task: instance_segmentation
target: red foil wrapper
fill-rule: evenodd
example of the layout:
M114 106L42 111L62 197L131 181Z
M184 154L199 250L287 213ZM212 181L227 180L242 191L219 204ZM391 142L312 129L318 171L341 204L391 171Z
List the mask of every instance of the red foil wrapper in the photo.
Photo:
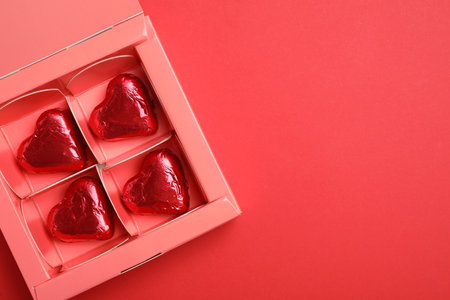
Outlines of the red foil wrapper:
M183 213L187 211L189 207L189 197L187 184L183 176L182 167L176 156L172 154L168 149L152 151L145 159L140 171L137 175L133 177L125 184L122 199L125 206L134 213L141 214L166 213L166 214Z
M52 109L41 114L37 121L34 133L28 138L22 142L18 149L17 157L18 163L25 170L36 173L45 173L71 171L79 171L86 165L87 161L84 145L80 139L78 130L70 113L68 110L63 111L56 109Z
M150 98L147 89L140 79L131 74L120 74L110 81L108 85L104 101L95 107L90 117L89 125L93 133L100 138L109 141L114 141L137 136L146 136L155 133L158 125L151 109Z
M113 222L113 218L106 194L101 184L97 179L90 177L82 177L71 184L68 188L62 201L52 208L48 216L47 223L49 229L52 236L60 240L67 242L72 242L88 240L105 240L111 238L114 232Z

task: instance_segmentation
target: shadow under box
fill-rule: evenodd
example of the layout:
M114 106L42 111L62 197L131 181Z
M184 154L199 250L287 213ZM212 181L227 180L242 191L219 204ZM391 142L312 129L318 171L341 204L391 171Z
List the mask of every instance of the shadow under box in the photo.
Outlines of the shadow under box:
M113 164L146 149L157 141L165 138L169 136L172 129L167 118L137 57L131 54L124 54L110 57L103 59L69 74L63 78L63 82L66 82L66 88L70 95L68 95L70 106L82 132L95 157L100 164L112 165ZM128 73L137 76L145 85L152 101L151 105L157 121L158 127L156 132L150 136L135 137L117 141L106 141L99 138L93 134L89 127L89 119L94 108L104 100L108 84L116 76L123 73Z
M64 181L44 191L38 193L27 199L21 200L21 209L24 221L43 259L49 266L48 272L51 276L55 276L60 271L68 270L85 263L119 246L127 241L130 237L113 210L114 226L114 233L113 237L107 240L78 241L72 243L68 242L64 242L52 237L47 226L47 218L50 211L53 207L63 199L66 192L71 183L80 178L86 176L97 178L100 181L98 170L97 166L93 166L74 177Z
M18 165L17 160L17 152L20 145L23 141L32 135L35 130L37 120L42 113L51 109L69 110L67 99L59 89L55 88L48 88L31 92L10 101L0 108L0 171L7 183L16 195L23 198L37 192L70 176L79 172L63 172L39 174L28 172ZM83 140L88 161L86 168L97 163L93 155Z
M181 146L176 136L173 136L166 140L161 142L126 160L106 168L100 170L100 172L104 185L111 200L115 210L127 231L133 236L145 234L168 222L187 214L207 203L206 199L184 154ZM162 149L169 149L180 161L187 184L190 201L189 210L185 213L181 215L156 214L146 215L141 215L133 213L124 206L121 199L124 186L129 179L137 174L140 170L143 162L147 155L152 151Z

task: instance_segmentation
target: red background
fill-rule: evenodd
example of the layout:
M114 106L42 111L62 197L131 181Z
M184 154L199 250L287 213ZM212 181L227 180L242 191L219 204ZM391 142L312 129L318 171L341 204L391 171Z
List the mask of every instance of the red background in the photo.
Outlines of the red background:
M313 299L450 299L450 73L450 3L445 1L199 1L149 0L141 2L146 14L150 16L210 145L244 212L241 217L126 274L109 281L77 297L81 300L101 297L105 299L274 299L299 297ZM5 241L0 237L0 298L17 299L30 297L22 278Z

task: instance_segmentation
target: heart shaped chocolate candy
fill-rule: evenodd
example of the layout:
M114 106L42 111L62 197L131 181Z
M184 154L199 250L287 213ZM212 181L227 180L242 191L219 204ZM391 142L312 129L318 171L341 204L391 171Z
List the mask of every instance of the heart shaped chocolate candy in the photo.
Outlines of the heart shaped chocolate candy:
M127 208L133 212L139 214L151 214L155 213L178 214L186 212L189 207L189 197L187 184L184 178L181 165L176 156L166 149L151 152L145 159L140 171L137 175L131 178L125 185L122 197L122 201Z
M71 171L79 171L86 165L87 161L84 145L80 139L78 130L70 113L68 110L51 109L41 114L37 121L35 130L33 134L22 142L17 151L17 160L19 165L25 170L36 173L45 173Z
M93 133L100 138L109 141L115 141L131 137L151 135L156 132L157 126L156 120L151 109L149 93L141 80L132 74L120 74L111 80L108 84L104 101L94 108L89 120L89 125Z
M105 240L111 238L114 232L113 219L111 209L107 200L107 196L101 184L97 179L90 177L82 177L72 183L68 188L62 201L52 208L47 219L47 224L52 236L60 240L67 242L71 242L87 240Z

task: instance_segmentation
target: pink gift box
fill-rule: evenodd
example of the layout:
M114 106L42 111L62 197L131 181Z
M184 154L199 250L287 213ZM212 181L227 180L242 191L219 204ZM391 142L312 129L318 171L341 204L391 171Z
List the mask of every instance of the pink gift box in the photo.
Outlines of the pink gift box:
M1 27L3 39L11 46L2 48L3 59L0 69L0 155L2 162L0 166L0 226L33 297L37 299L53 299L68 298L144 263L238 216L241 212L212 154L159 41L148 17L144 16L138 2L93 0L88 7L80 7L77 1L47 1L28 4L26 8L10 1L2 10ZM16 153L19 143L32 133L38 116L49 108L69 108L81 132L89 153L89 165L78 173L30 174L17 166ZM123 72L132 73L139 77L155 95L154 111L158 121L158 130L154 135L115 142L106 142L95 137L88 128L87 122L92 109L103 100L107 84L115 76ZM191 202L188 212L178 216L164 215L141 216L133 214L122 205L120 198L124 183L137 172L146 154L153 150L168 148L180 159L189 188ZM71 182L84 175L96 177L101 180L115 213L116 232L110 240L66 243L52 238L46 226L46 218L50 209L61 200ZM34 23L36 11L40 13L39 20L47 19L42 23Z

